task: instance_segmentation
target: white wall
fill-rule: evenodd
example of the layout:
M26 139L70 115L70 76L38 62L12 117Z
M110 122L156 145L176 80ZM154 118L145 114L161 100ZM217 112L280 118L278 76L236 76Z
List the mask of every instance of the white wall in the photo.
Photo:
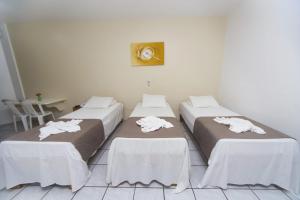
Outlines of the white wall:
M250 1L245 1L229 16L225 44L224 64L222 68L219 94L219 98L223 104L231 109L286 133L300 140L300 119L299 115L300 111L300 0L252 0Z
M27 97L34 97L36 93L41 92L44 97L63 97L67 99L64 112L69 112L73 106L82 102L92 95L109 95L124 103L125 116L129 115L138 101L140 101L143 93L164 94L175 112L179 111L177 105L190 95L199 95L208 94L217 95L220 73L220 68L223 58L226 17L176 17L178 18L132 19L100 20L84 20L40 21L8 24L8 27ZM165 44L165 65L159 66L137 67L130 64L130 42L154 42L163 40ZM147 81L152 81L148 88Z
M4 52L1 39L0 37L0 100L3 99L15 99L16 97L11 77L9 71ZM2 102L0 102L0 125L8 123L12 122L11 115L5 105L2 104Z

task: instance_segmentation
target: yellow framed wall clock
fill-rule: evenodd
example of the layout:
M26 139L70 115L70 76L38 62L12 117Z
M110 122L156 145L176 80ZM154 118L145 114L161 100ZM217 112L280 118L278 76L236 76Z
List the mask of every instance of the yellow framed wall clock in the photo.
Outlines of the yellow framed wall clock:
M153 42L149 43L132 43L131 46L131 59L132 65L137 66L143 66L160 65L164 65L164 42Z

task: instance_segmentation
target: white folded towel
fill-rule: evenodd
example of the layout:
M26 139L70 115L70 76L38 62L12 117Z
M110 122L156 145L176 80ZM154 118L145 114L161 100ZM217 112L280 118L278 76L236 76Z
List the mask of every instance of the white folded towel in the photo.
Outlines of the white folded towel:
M263 129L259 127L254 125L253 123L248 120L237 118L229 118L221 117L217 117L213 120L219 123L231 126L229 128L229 129L234 132L239 133L243 132L250 131L260 134L264 134L266 133Z
M71 120L69 121L60 121L56 122L50 121L44 127L40 128L40 133L39 137L41 141L42 140L53 134L57 134L65 132L76 132L82 129L80 128L79 123L83 122L81 121L83 120Z
M141 131L145 133L157 130L161 128L168 128L175 127L171 123L166 121L166 120L158 118L159 117L149 116L147 117L141 118L140 120L136 121L137 124L141 126Z

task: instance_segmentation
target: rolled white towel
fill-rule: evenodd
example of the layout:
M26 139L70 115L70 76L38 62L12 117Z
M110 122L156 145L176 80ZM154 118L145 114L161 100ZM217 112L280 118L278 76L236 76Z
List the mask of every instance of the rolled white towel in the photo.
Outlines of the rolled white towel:
M260 134L264 134L266 133L263 129L259 127L254 125L253 123L248 120L243 119L239 118L231 118L221 117L217 117L213 119L215 121L222 124L229 125L229 129L234 132L236 133L240 133L250 131Z
M161 128L168 128L175 127L171 123L166 121L166 120L158 118L159 117L149 116L147 117L141 118L140 120L136 121L137 124L141 126L141 131L145 133L150 132L157 130Z
M40 128L40 132L39 137L41 141L51 135L66 132L76 132L81 130L80 126L78 125L83 121L81 120L71 120L69 121L60 121L56 122L50 121L44 127Z

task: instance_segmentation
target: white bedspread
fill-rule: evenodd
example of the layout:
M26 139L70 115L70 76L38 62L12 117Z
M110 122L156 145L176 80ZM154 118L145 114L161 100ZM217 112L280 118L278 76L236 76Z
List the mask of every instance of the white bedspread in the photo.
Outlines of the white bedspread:
M109 150L108 161L108 167L106 181L114 186L115 186L125 181L132 183L140 182L148 185L151 181L155 180L165 185L178 184L174 192L180 192L189 186L189 179L190 159L188 145L186 140L182 138L136 138L118 138L120 137L114 139ZM176 117L170 107L166 108L145 108L139 103L131 115L131 117L159 116Z
M212 152L208 163L209 165L198 187L215 186L226 189L228 183L237 184L258 184L267 185L274 184L293 193L300 194L300 178L299 147L297 141L293 139L271 139L261 140L249 139L245 140L237 139L222 139L217 143Z
M11 188L19 184L33 183L37 182L41 184L42 187L48 186L53 184L66 185L71 185L73 191L80 189L86 182L90 174L87 164L83 161L79 153L71 143L61 142L36 142L34 145L32 142L14 141L3 141L0 146L0 189L5 188Z
M39 182L42 187L48 186L55 183L61 185L71 185L73 191L80 189L87 181L90 173L86 162L82 159L80 154L72 144L67 142L42 142L20 141L5 141L0 143L0 189L5 188L10 188L20 184ZM114 129L120 122L123 116L123 104L117 103L108 108L102 109L80 109L64 116L61 118L68 119L98 119L102 120L106 137L111 134Z
M211 154L208 163L208 167L203 178L199 177L199 187L210 186L217 186L226 189L228 184L258 184L267 185L274 184L279 186L294 193L300 193L300 160L299 145L297 141L293 139L266 139L262 140L240 139L222 139L218 141ZM192 133L195 119L199 117L230 116L237 116L239 115L223 107L213 108L194 108L186 102L185 102L180 105L180 113L184 120L189 126Z
M168 186L172 184L178 184L174 192L180 192L189 186L189 175L190 161L188 145L186 140L181 138L148 139L134 138L117 138L113 140L110 149L108 159L107 183L112 183L113 187L125 181L132 183L140 182L148 185L151 181L155 180Z

